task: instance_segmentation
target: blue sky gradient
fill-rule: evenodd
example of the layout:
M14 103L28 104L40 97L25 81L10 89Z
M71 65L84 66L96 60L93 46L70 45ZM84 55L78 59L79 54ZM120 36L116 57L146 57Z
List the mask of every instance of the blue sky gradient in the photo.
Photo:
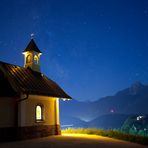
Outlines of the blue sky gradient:
M70 95L74 98L82 101L89 100L95 100L103 96L113 95L117 91L127 87L136 81L140 81L146 84L148 83L148 0L0 0L0 16L1 20L0 27L0 60L10 63L23 66L23 57L22 52L30 40L30 34L35 33L35 40L39 48L43 53L41 60L41 66L42 72L55 81Z

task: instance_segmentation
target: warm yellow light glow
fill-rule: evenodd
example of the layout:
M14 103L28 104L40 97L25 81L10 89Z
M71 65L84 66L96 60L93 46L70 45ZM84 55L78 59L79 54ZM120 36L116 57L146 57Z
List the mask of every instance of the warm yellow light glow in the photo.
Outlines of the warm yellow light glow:
M41 106L37 105L36 108L36 120L42 120L42 110Z
M70 136L75 137L77 137L81 139L82 138L95 139L101 139L104 140L102 139L111 140L113 141L114 139L109 138L97 135L83 134L73 134L75 133L69 134L70 133L66 134L68 133L62 133L62 137L63 136L67 137L65 136L72 137Z
M26 63L32 62L31 61L31 55L28 54L26 58Z
M57 125L60 124L59 117L59 98L56 98L56 109L55 107L56 113L56 123Z
M38 64L38 60L39 60L37 55L35 55L34 58L35 63Z

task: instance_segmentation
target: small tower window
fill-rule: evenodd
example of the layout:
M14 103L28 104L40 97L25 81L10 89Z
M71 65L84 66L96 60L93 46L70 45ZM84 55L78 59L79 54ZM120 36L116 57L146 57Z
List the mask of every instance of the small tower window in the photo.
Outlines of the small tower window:
M43 106L39 105L37 105L36 108L36 121L43 121Z
M36 54L34 57L34 63L37 64L38 64L38 56Z
M26 63L32 62L31 61L31 56L29 54L26 58Z

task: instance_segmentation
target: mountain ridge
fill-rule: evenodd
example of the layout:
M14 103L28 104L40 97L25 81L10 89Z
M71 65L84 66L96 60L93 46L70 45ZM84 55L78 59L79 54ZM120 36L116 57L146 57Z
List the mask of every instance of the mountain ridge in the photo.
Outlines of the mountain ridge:
M114 95L112 96L103 97L95 101L91 102L81 102L77 100L66 101L64 102L60 101L61 114L61 118L65 116L67 116L79 119L82 121L89 122L94 120L102 116L116 114L123 115L121 114L127 115L131 115L137 114L135 115L142 114L148 114L148 107L147 109L148 103L148 85L145 85L140 82L136 82L129 87L119 91Z

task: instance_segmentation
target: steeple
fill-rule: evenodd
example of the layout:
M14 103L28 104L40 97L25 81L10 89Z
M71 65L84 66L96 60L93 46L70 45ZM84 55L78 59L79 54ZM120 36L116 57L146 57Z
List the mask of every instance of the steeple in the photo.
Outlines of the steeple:
M32 51L39 52L37 53L42 53L37 46L34 40L32 38L31 40L23 52Z
M40 56L42 53L37 46L34 40L32 38L31 40L23 52L24 56L24 67L26 68L30 67L32 70L40 72Z

